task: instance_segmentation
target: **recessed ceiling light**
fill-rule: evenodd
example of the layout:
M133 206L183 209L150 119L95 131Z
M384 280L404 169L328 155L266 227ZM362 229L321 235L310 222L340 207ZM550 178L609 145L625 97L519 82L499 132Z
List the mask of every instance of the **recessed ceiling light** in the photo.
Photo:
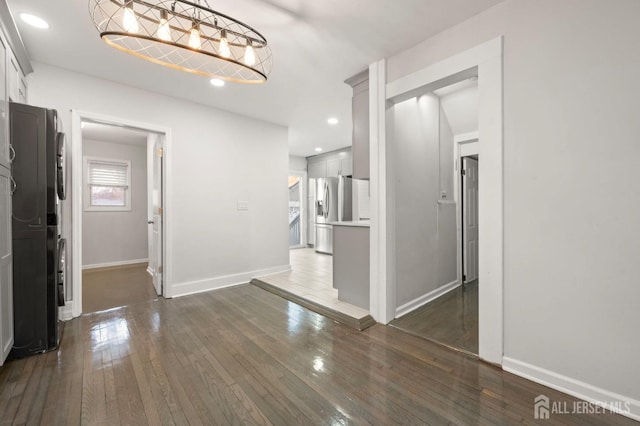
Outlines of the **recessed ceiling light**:
M318 148L315 148L316 153L317 152L321 152L323 149L320 147L316 147Z
M225 81L220 79L214 78L210 80L210 82L213 86L220 87L224 86L225 85Z
M333 125L339 124L337 123L339 122L337 118L333 117L332 117L327 120L328 124Z
M41 29L47 29L49 28L49 24L44 20L36 16L26 13L20 13L19 15L22 20L26 23L34 27Z

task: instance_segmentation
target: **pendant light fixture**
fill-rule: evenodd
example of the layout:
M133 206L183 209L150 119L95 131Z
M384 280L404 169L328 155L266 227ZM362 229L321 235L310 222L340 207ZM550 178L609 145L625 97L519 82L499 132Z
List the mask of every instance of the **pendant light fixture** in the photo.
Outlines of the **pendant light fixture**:
M158 27L157 33L157 37L161 40L169 42L172 41L171 36L171 30L170 26L168 22L169 17L168 16L168 12L164 9L161 13L160 21Z
M272 55L266 39L254 29L240 21L211 9L206 0L90 0L92 20L102 39L112 47L152 62L176 69L209 77L244 83L261 83L266 81L272 66Z

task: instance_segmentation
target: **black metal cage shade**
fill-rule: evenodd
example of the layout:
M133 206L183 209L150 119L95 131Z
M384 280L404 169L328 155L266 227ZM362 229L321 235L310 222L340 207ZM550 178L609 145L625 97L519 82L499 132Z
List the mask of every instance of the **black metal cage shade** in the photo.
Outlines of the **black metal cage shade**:
M272 64L271 51L265 38L250 26L200 4L182 0L91 0L90 11L93 22L103 40L111 46L125 52L155 63L183 71L243 83L261 83L267 80Z

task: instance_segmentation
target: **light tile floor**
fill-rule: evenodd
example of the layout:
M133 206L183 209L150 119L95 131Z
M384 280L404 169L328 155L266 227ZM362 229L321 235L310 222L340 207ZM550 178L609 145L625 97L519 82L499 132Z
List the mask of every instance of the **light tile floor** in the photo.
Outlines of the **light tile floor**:
M291 271L267 276L259 277L262 281L292 293L297 296L358 319L364 318L369 315L368 311L338 299L338 290L334 289L332 277L333 273L332 256L316 253L313 248L290 249L290 259Z

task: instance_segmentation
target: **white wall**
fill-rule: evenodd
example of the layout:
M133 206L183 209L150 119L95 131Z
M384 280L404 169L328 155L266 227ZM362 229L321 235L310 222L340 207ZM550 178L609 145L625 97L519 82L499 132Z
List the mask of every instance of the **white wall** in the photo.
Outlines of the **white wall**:
M451 191L453 176L453 138L447 122L441 113L439 97L429 94L394 105L391 111L393 119L392 133L393 147L395 207L397 307L421 298L432 291L456 280L456 248L455 205L438 205L441 189ZM441 144L446 150L441 159ZM441 179L445 186L441 188Z
M636 17L640 16L640 3L636 0L537 0L511 0L499 5L388 60L388 82L504 34L504 307L504 355L523 367L530 367L531 377L547 377L550 383L566 383L566 387L602 395L611 392L640 400L639 340L638 336L640 287L637 283L635 267L640 249L640 200L637 187L637 167L640 156L640 122L637 117L640 106L640 57L637 53L640 40ZM480 134L480 158L482 162L482 138Z
M130 187L131 195L131 211L106 212L102 211L83 211L82 233L83 243L83 254L82 258L83 266L95 266L148 259L147 235L148 237L147 212L147 147L142 145L120 144L83 139L83 156L129 161L131 165L131 183Z
M66 129L70 129L70 109L76 109L172 128L172 168L173 199L167 200L165 207L173 212L173 295L186 294L244 281L262 270L288 268L287 193L288 145L287 128L215 109L95 78L35 62L35 72L29 76L30 101L34 104L58 109ZM249 201L249 211L237 211L237 201ZM70 199L66 210L70 211Z

